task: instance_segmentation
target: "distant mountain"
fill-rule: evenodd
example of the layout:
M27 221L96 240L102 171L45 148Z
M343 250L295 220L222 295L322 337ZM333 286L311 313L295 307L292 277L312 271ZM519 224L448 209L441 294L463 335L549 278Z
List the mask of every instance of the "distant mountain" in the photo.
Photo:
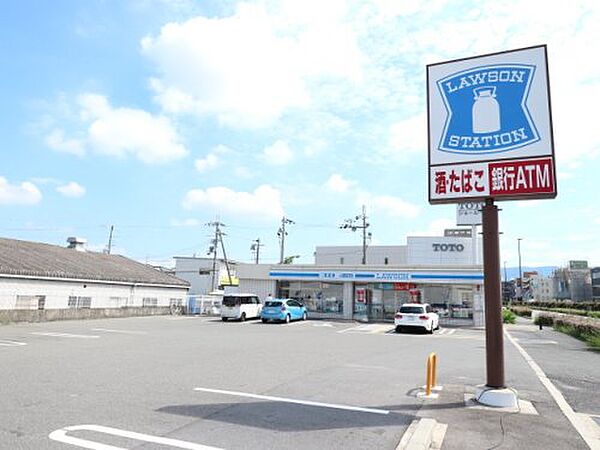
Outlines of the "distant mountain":
M550 276L553 272L559 266L540 266L536 267L530 266L522 266L522 272L528 272L537 271L539 275L545 277ZM506 267L506 273L508 280L515 279L519 277L519 267ZM504 268L501 266L501 277L503 281L505 278Z

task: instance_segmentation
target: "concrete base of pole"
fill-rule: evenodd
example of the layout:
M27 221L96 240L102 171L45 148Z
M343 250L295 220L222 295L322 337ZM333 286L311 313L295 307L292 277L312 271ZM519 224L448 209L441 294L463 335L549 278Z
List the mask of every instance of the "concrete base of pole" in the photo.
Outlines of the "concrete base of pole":
M504 408L512 408L518 406L518 397L516 391L508 388L493 388L485 385L481 385L476 388L475 400L479 403L488 406Z

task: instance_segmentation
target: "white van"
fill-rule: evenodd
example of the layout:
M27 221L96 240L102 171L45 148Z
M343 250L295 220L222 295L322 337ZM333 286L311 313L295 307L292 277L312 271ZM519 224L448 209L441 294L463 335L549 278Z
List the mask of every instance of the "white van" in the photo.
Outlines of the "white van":
M223 321L227 321L229 319L234 319L242 321L252 318L259 318L262 310L262 305L257 295L253 294L236 293L234 294L224 294L221 309L221 317Z

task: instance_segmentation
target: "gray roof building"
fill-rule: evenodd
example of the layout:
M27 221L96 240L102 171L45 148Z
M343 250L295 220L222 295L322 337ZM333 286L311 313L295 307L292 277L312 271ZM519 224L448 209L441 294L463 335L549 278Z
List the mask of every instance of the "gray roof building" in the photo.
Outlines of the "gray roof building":
M190 283L123 256L86 251L80 251L75 248L69 248L53 245L12 239L0 238L0 276L8 276L32 278L111 282L157 286L188 287Z

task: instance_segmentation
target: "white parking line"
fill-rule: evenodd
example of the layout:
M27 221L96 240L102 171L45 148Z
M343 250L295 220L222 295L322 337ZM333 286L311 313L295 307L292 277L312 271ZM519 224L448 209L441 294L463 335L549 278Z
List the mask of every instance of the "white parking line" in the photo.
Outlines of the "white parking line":
M26 343L12 340L8 340L4 339L5 340L0 340L0 346L16 347L21 346L25 346L28 344Z
M195 391L199 391L219 394L228 395L266 400L277 402L290 403L303 405L320 407L344 410L386 415L391 411L385 410L368 408L343 405L317 402L271 396L267 396L249 393L205 388L194 388Z
M506 330L503 331L509 340L517 349L532 369L540 381L548 391L564 414L587 444L593 450L600 449L600 429L593 419L584 414L576 413L565 399L561 392L557 389L537 363L533 359Z
M134 440L153 443L178 448L192 450L223 450L216 447L207 446L190 442L150 435L98 425L78 425L65 427L55 431L49 434L49 438L56 441L77 446L83 448L95 450L128 450L122 447L118 447L84 439L72 437L67 435L67 431L89 431L127 438Z
M148 332L138 331L123 330L113 329L97 328L93 328L92 331L98 331L110 333L130 334L135 335L144 335Z
M45 332L31 332L32 335L46 336L57 337L74 338L89 339L100 338L100 336L96 335L87 335L73 334L65 333Z

